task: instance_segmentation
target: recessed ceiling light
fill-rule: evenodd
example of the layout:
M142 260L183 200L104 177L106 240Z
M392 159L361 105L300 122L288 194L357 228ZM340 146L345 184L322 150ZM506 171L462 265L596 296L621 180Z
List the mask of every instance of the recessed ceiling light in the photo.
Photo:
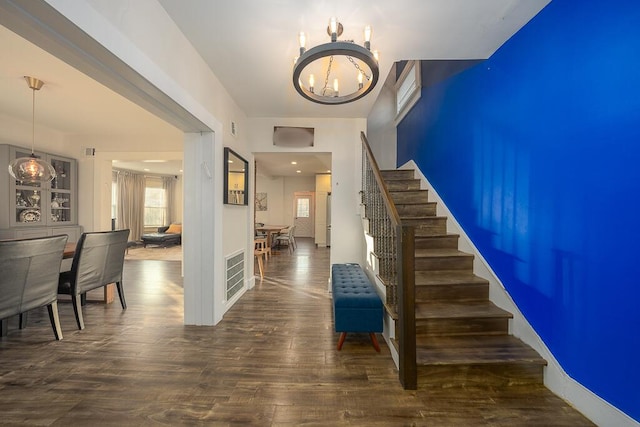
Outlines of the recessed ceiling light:
M292 161L291 164L293 165L297 165L297 162L296 161Z
M331 170L327 170L327 173L331 173Z
M146 172L149 172L151 170L147 168L142 169Z
M297 170L296 173L301 173L301 170Z

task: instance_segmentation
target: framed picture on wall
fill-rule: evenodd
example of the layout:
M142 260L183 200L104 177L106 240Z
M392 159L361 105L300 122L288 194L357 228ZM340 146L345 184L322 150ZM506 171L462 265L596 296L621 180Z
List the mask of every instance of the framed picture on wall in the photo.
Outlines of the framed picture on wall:
M261 193L256 193L255 198L255 210L258 211L267 211L267 193Z

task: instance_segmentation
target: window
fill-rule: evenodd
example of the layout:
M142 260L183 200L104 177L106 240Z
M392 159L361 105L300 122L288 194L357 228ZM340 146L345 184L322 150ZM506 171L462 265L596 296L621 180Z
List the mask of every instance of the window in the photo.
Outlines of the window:
M417 102L420 98L421 94L421 78L420 61L409 61L405 66L395 85L396 97L396 115L395 122L396 126L400 123L405 116Z
M297 201L296 215L297 217L308 218L310 215L310 211L309 207L310 203L310 199L306 198L298 198Z
M146 186L145 191L144 227L159 227L165 225L167 211L165 194L165 190L162 188L151 187Z
M112 181L112 187L111 208L111 218L117 220L117 215L118 193L118 188L116 180Z

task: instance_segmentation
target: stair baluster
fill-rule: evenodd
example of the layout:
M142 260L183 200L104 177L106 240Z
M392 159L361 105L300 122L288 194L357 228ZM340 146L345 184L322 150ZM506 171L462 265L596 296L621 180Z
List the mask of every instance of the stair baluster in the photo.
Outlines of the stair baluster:
M415 302L414 245L414 227L402 223L371 150L365 135L361 132L362 148L362 188L361 195L365 208L365 214L369 221L369 233L373 236L375 252L379 260L378 278L386 285L385 307L387 311L396 321L399 361L399 379L405 389L417 389Z

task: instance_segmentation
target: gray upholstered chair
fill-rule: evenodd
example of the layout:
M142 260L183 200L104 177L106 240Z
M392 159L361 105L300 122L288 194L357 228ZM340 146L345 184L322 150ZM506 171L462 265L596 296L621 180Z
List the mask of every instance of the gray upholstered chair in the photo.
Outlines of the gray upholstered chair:
M79 329L84 329L84 324L82 312L82 299L87 292L112 283L116 284L122 308L127 309L123 290L122 277L124 259L129 233L129 229L112 231L83 233L77 243L76 250L70 271L61 273L59 278L58 293L71 295L73 307L77 323Z
M67 235L30 239L0 241L0 313L2 336L6 334L6 318L40 307L47 306L49 316L56 340L63 339L57 309L57 287L59 271L67 238ZM20 327L24 325L21 318Z

